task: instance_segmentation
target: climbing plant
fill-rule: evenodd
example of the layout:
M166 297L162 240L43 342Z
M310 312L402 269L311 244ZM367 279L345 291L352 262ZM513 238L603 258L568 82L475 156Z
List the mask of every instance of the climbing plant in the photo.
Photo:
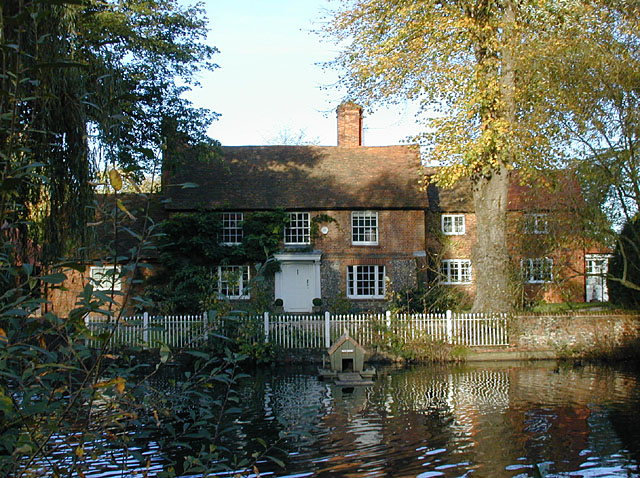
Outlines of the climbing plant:
M264 275L272 275L278 266L271 258L280 246L288 216L283 210L257 212L245 215L243 223L243 238L241 243L236 245L220 244L222 225L219 213L214 211L204 211L193 213L182 213L174 215L162 225L162 234L158 245L160 266L150 281L150 295L157 308L163 311L178 313L200 312L204 309L229 309L229 303L218 292L217 266L222 265L250 265L253 269L250 287L256 289L250 294L258 299L263 295L258 289Z

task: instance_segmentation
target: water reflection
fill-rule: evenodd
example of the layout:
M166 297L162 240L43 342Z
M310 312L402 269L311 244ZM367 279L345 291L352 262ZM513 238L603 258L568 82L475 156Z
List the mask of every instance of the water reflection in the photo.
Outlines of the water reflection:
M285 452L286 471L263 462L262 471L279 476L436 476L637 476L640 441L638 410L639 398L637 374L605 367L559 367L552 363L515 363L450 367L418 367L411 369L385 371L372 387L348 390L318 381L311 373L285 371L263 376L244 391L249 402L262 404L248 415L247 421L253 434L272 440L280 439L279 444Z
M285 462L285 469L265 460L259 463L261 476L295 477L302 476L335 477L445 477L453 476L498 477L578 476L583 477L640 476L640 400L639 375L637 371L605 366L560 366L553 362L528 362L424 367L382 370L372 387L343 388L317 380L314 370L278 368L258 372L243 384L240 393L244 411L237 421L240 426L225 444L239 453L251 454L257 437L281 449L268 451ZM110 468L114 457L96 460L94 469L84 474L88 477L135 476L133 470L123 473ZM130 449L137 447L150 457L149 477L162 470L157 443L142 442L135 444L135 435Z

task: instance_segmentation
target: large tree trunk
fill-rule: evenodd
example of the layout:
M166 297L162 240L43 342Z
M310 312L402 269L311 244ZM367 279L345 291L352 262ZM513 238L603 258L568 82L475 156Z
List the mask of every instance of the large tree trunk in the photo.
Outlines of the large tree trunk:
M486 151L494 165L490 174L480 174L473 178L473 195L477 224L477 240L471 255L475 274L476 296L472 309L475 312L506 312L512 309L514 303L509 270L510 259L507 241L507 220L509 177L507 166L515 161L508 138L502 149ZM503 34L500 53L501 63L498 73L501 101L497 102L496 110L492 111L482 121L492 122L497 118L504 118L513 131L515 123L516 104L515 95L515 76L513 50L515 15L514 4L509 0L505 0L503 16Z
M507 168L503 166L489 178L480 178L473 183L473 198L475 207L477 223L477 239L472 254L473 273L475 277L476 294L472 312L507 312L513 307L513 291L510 283L509 266L510 259L507 244L507 196L509 184L509 176Z

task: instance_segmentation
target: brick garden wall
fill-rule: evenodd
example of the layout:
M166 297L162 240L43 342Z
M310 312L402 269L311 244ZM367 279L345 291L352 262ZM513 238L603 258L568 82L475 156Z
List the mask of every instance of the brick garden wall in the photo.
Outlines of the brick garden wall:
M510 333L510 341L512 346L525 350L551 350L561 355L587 355L604 356L631 349L637 350L640 345L640 314L611 313L611 314L535 315L522 315L514 317Z

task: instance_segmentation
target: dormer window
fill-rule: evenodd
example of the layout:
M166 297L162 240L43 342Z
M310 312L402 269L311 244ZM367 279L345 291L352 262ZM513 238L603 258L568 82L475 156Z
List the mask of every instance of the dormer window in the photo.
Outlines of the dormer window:
M291 212L289 215L289 221L285 228L284 245L310 245L310 216L309 212Z
M465 235L465 216L462 214L444 214L441 218L441 228L442 232L446 235Z

